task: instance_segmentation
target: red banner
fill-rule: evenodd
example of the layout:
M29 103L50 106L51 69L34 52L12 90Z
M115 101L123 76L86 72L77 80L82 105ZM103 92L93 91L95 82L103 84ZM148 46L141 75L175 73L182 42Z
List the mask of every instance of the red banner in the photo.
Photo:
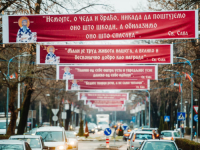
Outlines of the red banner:
M85 105L90 103L96 105L96 106L99 105L109 105L107 106L112 105L121 105L125 104L125 101L123 100L85 100L84 103L85 101Z
M73 79L75 80L66 80L66 90L102 90L106 89L110 90L114 89L123 90L148 90L150 85L149 80L77 80Z
M166 64L173 63L173 45L168 44L158 45L160 44L155 45L151 45L149 44L147 45L37 45L37 48L36 59L37 64L82 64L82 63L86 64L112 63L135 64L144 64L148 63L155 64Z
M157 80L158 78L158 70L157 65L153 66L148 65L132 66L65 66L58 66L57 64L57 72L56 70L57 76L57 80L79 79L144 79Z
M192 38L198 38L198 10L185 10L181 11L171 11L149 12L116 13L87 14L79 14L57 15L35 15L11 16L3 15L3 43L26 43L47 42L70 41L77 41L100 40L104 40L147 39L169 39Z
M99 110L102 111L126 111L126 107L99 107Z
M97 107L122 107L122 105L94 105Z
M110 100L108 101L113 100L129 100L129 93L101 93L85 92L78 92L78 100Z

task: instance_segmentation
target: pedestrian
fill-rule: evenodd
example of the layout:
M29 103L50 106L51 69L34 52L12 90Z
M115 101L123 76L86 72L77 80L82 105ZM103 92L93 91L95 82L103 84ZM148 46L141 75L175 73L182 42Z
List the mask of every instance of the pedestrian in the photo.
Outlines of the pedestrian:
M194 125L193 127L192 134L192 138L195 139L195 137L194 137L196 130Z
M184 137L184 125L181 125L181 137Z

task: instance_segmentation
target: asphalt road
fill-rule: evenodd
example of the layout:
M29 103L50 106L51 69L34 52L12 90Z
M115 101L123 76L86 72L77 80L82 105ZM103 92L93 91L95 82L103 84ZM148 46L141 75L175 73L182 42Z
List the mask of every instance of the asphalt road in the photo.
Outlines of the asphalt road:
M100 144L104 144L105 145L106 144L104 140L103 142L101 141L79 141L79 142L78 146L79 150L94 150L100 146ZM127 150L126 143L127 142L116 142L115 144L120 145L122 146L118 149L121 150ZM114 142L111 142L110 145L114 145Z

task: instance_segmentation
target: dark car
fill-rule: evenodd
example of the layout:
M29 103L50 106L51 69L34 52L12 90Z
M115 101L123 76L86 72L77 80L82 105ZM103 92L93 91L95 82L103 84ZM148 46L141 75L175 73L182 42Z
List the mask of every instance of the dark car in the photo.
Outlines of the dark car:
M94 135L96 128L97 130L97 126L96 125L92 123L88 123L88 129L89 133L93 133Z

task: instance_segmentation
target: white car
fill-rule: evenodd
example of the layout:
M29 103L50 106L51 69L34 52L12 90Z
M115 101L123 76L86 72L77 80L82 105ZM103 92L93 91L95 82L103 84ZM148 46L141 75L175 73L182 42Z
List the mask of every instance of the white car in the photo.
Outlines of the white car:
M32 150L41 150L46 149L48 148L44 146L41 136L35 135L13 135L15 136L10 136L9 140L18 140L27 142L30 146Z
M44 143L44 145L48 147L48 150L66 150L68 148L67 139L65 135L65 129L62 127L54 126L56 127L41 127L37 129L36 134L36 135L40 135L41 136Z
M5 135L6 133L6 118L0 118L0 135ZM16 124L15 135L17 133L17 129L18 123L17 121ZM9 117L8 120L8 124L9 126L10 119Z
M127 150L131 149L130 148L130 140L131 140L133 136L135 131L133 131L135 130L131 131L129 136L127 140Z
M66 136L68 143L68 149L78 150L78 140L76 136L76 132L72 131L65 131Z
M164 140L170 140L175 141L176 138L181 138L179 132L178 131L170 130L163 130L165 131L161 131L161 134L160 138Z
M103 132L106 128L109 128L109 124L106 122L105 122L101 121L103 122L98 122L98 126L102 128Z
M130 148L128 149L133 150L137 150L140 146L144 140L151 139L155 139L155 138L152 132L148 131L135 131L133 136L132 137L130 141Z
M24 141L14 140L0 140L0 150L31 150L31 148L28 143Z

